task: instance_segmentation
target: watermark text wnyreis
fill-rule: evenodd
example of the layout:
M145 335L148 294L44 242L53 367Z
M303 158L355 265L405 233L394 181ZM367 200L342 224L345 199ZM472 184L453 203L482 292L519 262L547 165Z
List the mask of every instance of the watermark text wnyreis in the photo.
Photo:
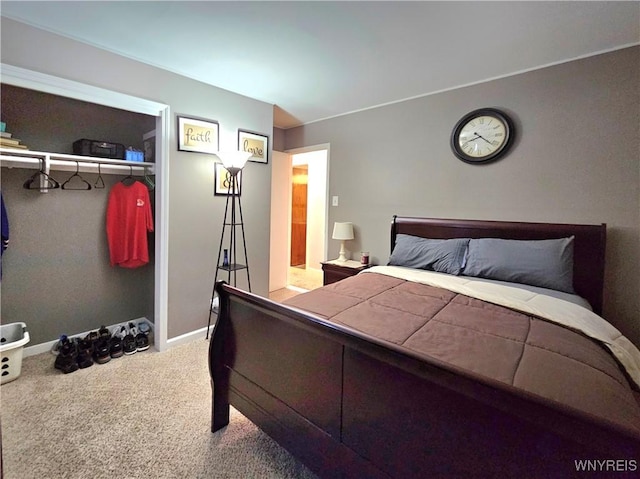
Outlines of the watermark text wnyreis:
M575 467L577 471L586 472L633 472L638 471L638 461L634 459L581 459L579 460L574 460Z

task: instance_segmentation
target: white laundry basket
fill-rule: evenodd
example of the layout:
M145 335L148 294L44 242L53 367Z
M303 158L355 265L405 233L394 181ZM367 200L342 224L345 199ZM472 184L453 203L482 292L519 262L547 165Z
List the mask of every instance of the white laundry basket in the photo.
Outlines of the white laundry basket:
M1 377L0 384L4 384L18 378L20 374L24 347L30 340L29 334L26 328L26 324L21 322L4 325L0 325L0 365Z

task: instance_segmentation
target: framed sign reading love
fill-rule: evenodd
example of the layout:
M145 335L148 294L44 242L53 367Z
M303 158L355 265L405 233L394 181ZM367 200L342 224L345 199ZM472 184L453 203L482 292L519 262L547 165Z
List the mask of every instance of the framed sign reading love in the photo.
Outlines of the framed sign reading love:
M249 160L250 161L261 163L268 163L268 136L243 130L238 130L238 150L253 153Z
M215 154L219 149L219 126L217 122L183 117L178 116L178 150L211 154Z

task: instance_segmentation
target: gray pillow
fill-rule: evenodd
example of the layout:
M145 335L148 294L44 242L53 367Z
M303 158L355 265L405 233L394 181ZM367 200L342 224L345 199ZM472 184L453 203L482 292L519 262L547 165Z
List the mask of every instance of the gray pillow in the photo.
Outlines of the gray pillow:
M456 275L460 274L469 240L468 238L452 239L429 239L403 234L397 234L394 248L389 261L389 265L403 266L413 268L431 270Z
M573 236L568 238L544 240L510 240L489 238L475 239L470 240L463 275L527 284L569 293L574 293L573 284Z

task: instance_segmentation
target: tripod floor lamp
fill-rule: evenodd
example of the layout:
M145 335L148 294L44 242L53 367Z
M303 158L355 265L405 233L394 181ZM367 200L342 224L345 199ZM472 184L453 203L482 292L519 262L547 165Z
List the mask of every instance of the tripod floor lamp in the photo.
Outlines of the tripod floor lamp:
M226 281L230 284L237 285L237 271L246 271L248 290L251 291L250 279L244 226L238 179L238 175L242 170L252 153L239 151L230 151L228 152L217 152L217 156L228 173L224 181L224 188L228 191L217 260L210 306L206 338L208 339L213 314L215 309L214 305L215 297L215 284L218 280L219 272L227 273ZM243 256L239 259L244 263L238 263L238 227L240 231Z

